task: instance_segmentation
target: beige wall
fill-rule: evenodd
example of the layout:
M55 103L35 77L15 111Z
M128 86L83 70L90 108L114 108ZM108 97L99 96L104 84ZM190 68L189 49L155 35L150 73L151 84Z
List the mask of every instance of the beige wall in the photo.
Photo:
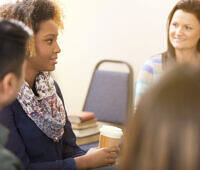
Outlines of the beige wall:
M105 58L126 60L134 67L135 75L137 74L144 61L149 57L156 53L162 52L166 46L166 34L165 30L167 15L177 0L142 0L63 0L65 7L66 20L64 32L60 39L60 43L62 50L55 74L56 79L59 83L63 93L68 112L76 112L81 110L83 104L92 70L97 61Z
M177 0L60 0L66 16L64 33L60 35L59 41L63 52L59 56L59 63L56 68L54 75L60 86L63 94L68 112L76 112L81 110L91 75L92 70L97 61L105 58L126 60L134 67L135 75L137 74L144 61L149 57L156 53L162 52L166 48L165 32L166 20L169 12ZM16 0L0 0L0 4L6 2Z

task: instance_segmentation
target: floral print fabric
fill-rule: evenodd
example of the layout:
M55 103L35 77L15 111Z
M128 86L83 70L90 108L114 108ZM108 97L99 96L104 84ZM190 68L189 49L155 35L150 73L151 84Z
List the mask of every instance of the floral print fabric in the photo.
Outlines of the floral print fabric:
M64 108L63 104L61 100L58 96L55 88L54 81L50 76L48 72L42 72L37 75L35 83L35 87L37 94L36 96L26 81L24 83L18 94L17 98L23 108L27 114L44 133L50 138L57 142L62 136L64 132L64 128L66 121L66 117Z

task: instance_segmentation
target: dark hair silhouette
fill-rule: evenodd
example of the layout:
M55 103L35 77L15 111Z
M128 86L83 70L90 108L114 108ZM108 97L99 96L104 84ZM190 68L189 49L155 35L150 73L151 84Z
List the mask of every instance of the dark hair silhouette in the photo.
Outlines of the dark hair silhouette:
M14 21L15 20L10 21L1 19L0 22L0 81L7 73L11 72L13 73L18 77L20 77L21 73L21 68L24 61L26 57L25 55L26 47L26 43L30 36L29 32L28 32L24 29L28 29L22 22Z
M143 99L139 102L136 114L132 117L125 134L125 138L122 155L122 160L120 170L186 170L190 169L195 170L199 170L200 166L199 162L200 156L200 100L200 68L187 65L182 65L172 70L165 75L145 93Z

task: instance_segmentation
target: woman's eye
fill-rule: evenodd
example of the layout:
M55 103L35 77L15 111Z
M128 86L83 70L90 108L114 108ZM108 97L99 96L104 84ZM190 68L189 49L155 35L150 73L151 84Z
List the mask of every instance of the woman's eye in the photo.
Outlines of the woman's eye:
M54 39L49 39L45 41L49 44L52 44L53 40Z
M189 26L185 26L185 29L188 30L192 30L192 27Z
M173 26L176 27L179 25L176 23L172 23Z

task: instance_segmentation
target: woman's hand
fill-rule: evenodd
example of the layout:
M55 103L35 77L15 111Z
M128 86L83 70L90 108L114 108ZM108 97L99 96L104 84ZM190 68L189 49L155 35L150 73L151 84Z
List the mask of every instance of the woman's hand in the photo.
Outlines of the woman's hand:
M107 147L105 148L91 148L85 155L75 158L77 169L83 169L96 168L105 166L109 166L115 164L115 162L119 152L119 147Z
M104 166L107 166L115 164L115 162L119 152L119 148L117 147L108 147L110 148L106 147L108 148L92 148L88 151L86 155L91 159L91 164L92 168L96 168Z

